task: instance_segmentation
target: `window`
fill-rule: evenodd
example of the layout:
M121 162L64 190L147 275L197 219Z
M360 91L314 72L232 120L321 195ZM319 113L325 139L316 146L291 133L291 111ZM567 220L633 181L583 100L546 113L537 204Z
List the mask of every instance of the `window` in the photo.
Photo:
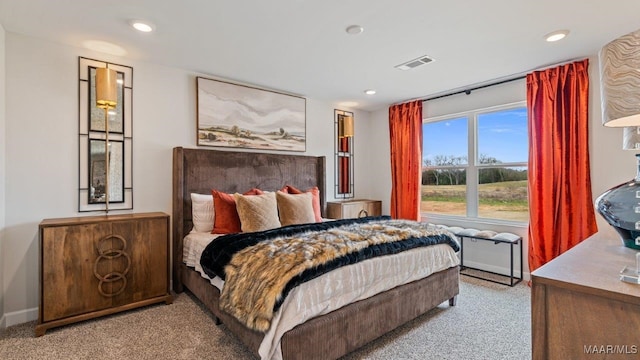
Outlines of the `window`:
M434 118L426 120L423 125L423 163L421 209L423 213L460 216L522 222L527 222L529 218L527 192L528 154L527 111L525 103L519 103Z

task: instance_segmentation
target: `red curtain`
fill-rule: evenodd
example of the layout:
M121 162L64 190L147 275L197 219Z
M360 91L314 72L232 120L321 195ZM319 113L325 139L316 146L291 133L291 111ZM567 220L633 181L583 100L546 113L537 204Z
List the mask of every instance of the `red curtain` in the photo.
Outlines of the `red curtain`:
M420 220L421 167L422 163L422 100L391 106L389 110L389 121L392 179L391 206L391 217L397 219Z
M588 59L541 71L537 71L527 75L527 100L529 123L529 178L528 182L530 215L529 234L529 269L533 271L588 237L597 231L591 190L588 127L588 96L589 92Z

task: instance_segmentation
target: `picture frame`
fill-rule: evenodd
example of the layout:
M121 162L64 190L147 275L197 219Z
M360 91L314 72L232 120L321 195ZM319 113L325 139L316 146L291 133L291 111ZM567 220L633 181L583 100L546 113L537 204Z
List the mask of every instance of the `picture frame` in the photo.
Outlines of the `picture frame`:
M243 148L266 150L292 151L301 152L306 151L306 99L302 97L201 77L197 77L197 146L204 146Z

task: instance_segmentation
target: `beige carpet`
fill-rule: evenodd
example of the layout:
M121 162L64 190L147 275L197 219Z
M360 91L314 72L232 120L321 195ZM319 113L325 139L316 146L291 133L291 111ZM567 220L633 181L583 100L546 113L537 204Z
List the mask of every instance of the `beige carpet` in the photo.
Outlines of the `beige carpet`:
M209 312L187 293L178 295L172 305L161 304L55 329L48 330L45 336L34 338L34 322L13 326L0 333L0 359L155 359L213 359L218 360L253 359L251 355L235 337L227 332L224 326L215 326ZM460 293L457 306L451 308L445 303L428 313L378 339L357 351L346 356L345 359L453 359L459 360L486 359L531 359L530 318L530 290L526 285L520 284L513 288L462 276Z

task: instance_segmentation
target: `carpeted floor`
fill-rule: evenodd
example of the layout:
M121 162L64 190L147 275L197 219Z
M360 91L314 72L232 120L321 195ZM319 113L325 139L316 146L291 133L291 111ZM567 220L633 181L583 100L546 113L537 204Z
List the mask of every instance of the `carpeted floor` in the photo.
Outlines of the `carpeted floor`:
M209 312L187 293L178 294L172 305L157 305L50 330L42 337L34 337L34 322L13 326L0 333L0 359L155 359L211 359L220 360L253 359L251 355L235 337L227 332L224 326L215 326ZM530 290L526 285L520 284L512 288L468 277L461 276L461 289L456 306L450 308L446 302L439 307L348 355L343 359L454 359L458 360L487 359L531 359L530 314Z

